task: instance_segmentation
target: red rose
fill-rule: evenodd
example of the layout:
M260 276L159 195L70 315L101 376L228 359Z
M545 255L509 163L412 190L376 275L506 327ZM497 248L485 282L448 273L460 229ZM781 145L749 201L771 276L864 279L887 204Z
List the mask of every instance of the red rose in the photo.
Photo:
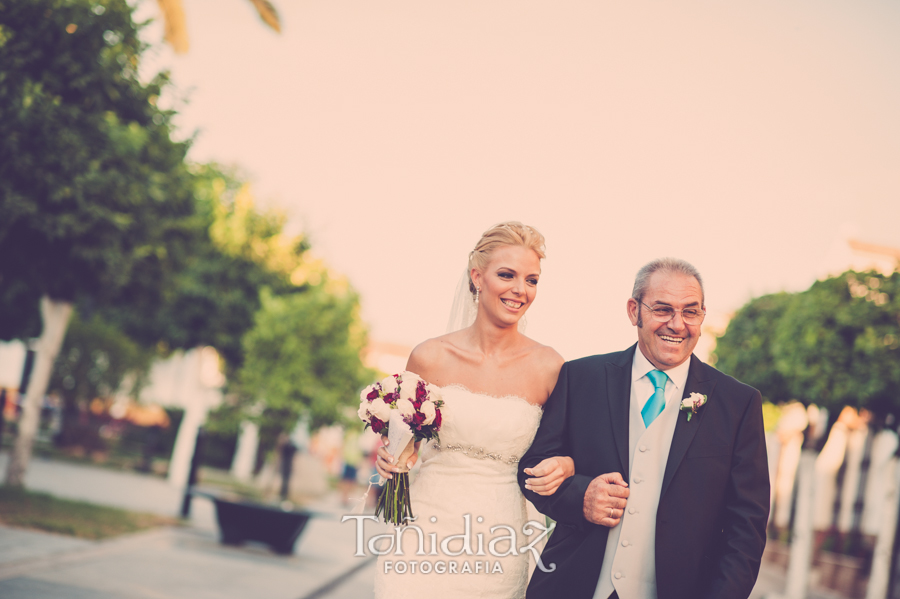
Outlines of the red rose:
M379 397L379 393L377 389L373 389L366 397L367 400L371 401Z
M436 409L435 419L434 420L432 424L432 425L436 431L440 428L442 420L441 410L440 409Z
M419 381L416 391L416 399L420 401L420 402L426 399L427 395L427 391L426 390L424 381Z
M371 427L374 433L380 433L385 427L385 423L378 418L372 417L371 422Z

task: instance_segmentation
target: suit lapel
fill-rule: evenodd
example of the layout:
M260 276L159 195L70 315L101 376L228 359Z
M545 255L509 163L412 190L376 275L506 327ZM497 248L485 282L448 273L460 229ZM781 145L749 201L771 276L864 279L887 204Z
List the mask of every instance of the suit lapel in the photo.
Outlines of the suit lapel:
M660 495L661 500L664 496L667 488L675 474L697 432L701 427L706 410L701 408L688 422L686 415L679 412L667 462ZM709 378L706 371L708 367L692 354L689 373L682 399L686 399L692 393L706 394L709 400L715 385L715 380Z
M606 363L607 389L607 398L610 414L610 423L617 451L621 464L621 471L626 482L629 480L629 415L632 366L636 344L622 353L622 357L618 361Z

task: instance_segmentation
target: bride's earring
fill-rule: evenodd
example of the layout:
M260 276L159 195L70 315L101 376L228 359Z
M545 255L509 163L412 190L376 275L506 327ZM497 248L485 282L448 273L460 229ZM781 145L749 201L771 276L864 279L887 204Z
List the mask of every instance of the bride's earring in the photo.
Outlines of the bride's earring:
M474 301L476 305L477 306L479 302L480 292L480 288L476 288L476 293L474 299Z

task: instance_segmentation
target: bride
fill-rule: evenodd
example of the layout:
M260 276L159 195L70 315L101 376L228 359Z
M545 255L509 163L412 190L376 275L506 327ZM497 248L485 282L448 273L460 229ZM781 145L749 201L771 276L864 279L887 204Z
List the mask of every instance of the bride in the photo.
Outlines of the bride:
M410 490L415 523L422 533L408 529L402 532L404 547L379 557L375 583L375 597L390 599L409 597L487 597L507 599L524 597L529 573L529 552L519 550L531 541L523 528L528 520L526 502L516 482L516 463L532 442L542 414L542 406L554 388L563 359L556 351L521 334L518 324L536 298L545 238L535 229L517 222L504 222L486 231L470 254L463 306L475 316L458 318L460 329L422 343L412 351L406 368L441 389L443 422L439 442L431 441L421 446L421 468ZM547 496L575 471L571 457L553 457L542 462L529 471L528 488ZM385 479L398 470L389 453L380 447L376 467ZM425 538L424 551L416 552L420 537ZM545 519L534 512L541 525Z

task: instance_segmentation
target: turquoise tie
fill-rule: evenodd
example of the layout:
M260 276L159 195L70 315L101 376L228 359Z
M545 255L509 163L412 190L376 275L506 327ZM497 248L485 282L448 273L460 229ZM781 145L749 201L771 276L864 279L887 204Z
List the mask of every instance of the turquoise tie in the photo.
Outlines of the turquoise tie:
M668 377L664 372L657 370L652 370L646 374L655 387L655 391L642 408L641 414L647 429L660 413L661 414L665 406L665 387Z

